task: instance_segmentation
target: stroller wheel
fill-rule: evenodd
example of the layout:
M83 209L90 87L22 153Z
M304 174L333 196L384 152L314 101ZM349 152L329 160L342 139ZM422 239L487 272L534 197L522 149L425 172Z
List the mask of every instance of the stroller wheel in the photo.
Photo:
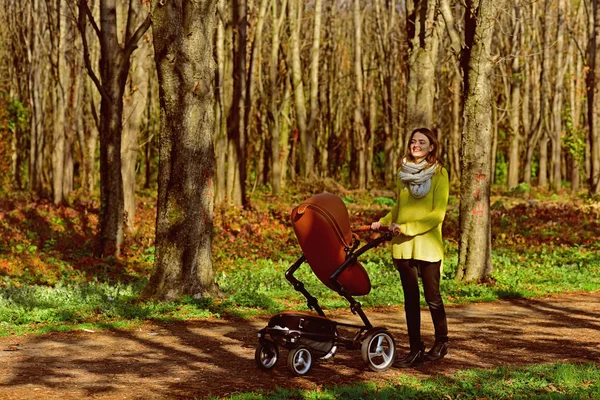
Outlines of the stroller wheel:
M273 368L276 364L278 360L279 356L278 347L274 342L267 340L259 342L255 352L255 360L258 367L264 370L269 370Z
M289 351L287 362L288 367L294 375L299 376L305 375L310 369L312 365L312 356L309 350L304 346L300 346Z
M394 360L395 354L395 343L391 335L384 330L377 330L367 335L365 339L363 340L361 349L362 357L372 371L379 372L389 369Z

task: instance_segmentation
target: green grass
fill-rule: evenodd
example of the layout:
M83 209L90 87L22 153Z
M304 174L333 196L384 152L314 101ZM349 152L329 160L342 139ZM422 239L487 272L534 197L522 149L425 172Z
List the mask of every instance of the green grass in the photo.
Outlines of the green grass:
M225 299L207 299L197 300L188 298L178 301L160 303L140 300L139 295L146 281L141 280L134 284L113 284L98 282L72 284L60 283L54 286L14 284L7 277L0 287L0 336L57 330L80 329L82 323L94 329L140 323L146 320L168 321L229 315L244 317L260 314L271 314L287 309L307 310L306 301L285 279L284 272L295 259L290 256L274 261L266 259L249 260L237 259L238 267L217 273L217 281ZM573 291L600 291L600 253L594 249L567 247L545 247L517 252L506 247L493 250L494 278L489 284L466 284L453 280L457 261L457 249L447 242L445 266L441 285L446 304L488 301L511 297L530 297ZM391 264L388 247L382 246L365 254L361 259L371 278L372 290L369 295L359 298L364 307L397 305L402 303L403 296L398 274ZM319 281L305 263L296 274L325 309L348 308L347 302Z
M112 285L101 283L88 283L84 284L60 284L53 287L34 285L13 286L9 284L0 288L0 336L4 336L27 333L41 333L82 329L109 329L136 326L147 320L167 321L191 318L205 318L211 316L219 316L218 309L211 300L186 298L177 302L151 302L139 301L139 294L143 285Z
M148 278L154 261L153 232L145 225L140 225L140 232L132 237L122 257L92 258L91 223L81 224L94 210L89 203L75 204L74 208L36 207L26 202L20 203L0 221L0 313L0 335L78 329L83 325L96 329L140 323L147 320L178 320L229 315L244 317L260 314L272 314L285 309L306 310L306 299L285 280L285 271L302 254L289 223L288 207L306 196L296 195L277 202L269 195L255 197L255 210L225 209L215 213L216 227L214 241L215 278L224 298L198 300L187 298L178 301L159 303L140 300L140 293ZM559 203L531 203L507 196L493 202L492 229L493 239L492 262L495 270L489 283L481 284L454 281L458 256L458 199L452 195L444 225L445 259L441 289L446 303L481 302L513 297L533 297L554 293L600 290L600 230L596 214L585 208L587 203L572 199ZM402 304L403 296L398 274L392 266L389 244L385 244L364 254L360 260L368 272L372 286L371 294L358 298L364 307L392 306ZM359 225L383 215L394 202L388 198L357 194L344 196L353 225ZM295 274L325 309L348 308L347 301L321 283L306 263ZM147 221L154 221L153 201L148 201L141 209Z
M270 392L258 392L234 395L228 398L234 400L318 399L327 400L342 399L346 400L355 399L460 399L464 400L473 399L600 399L600 367L595 364L575 364L557 363L546 365L536 365L518 368L512 367L501 367L490 370L464 370L453 375L424 379L405 376L380 384L370 382L347 386L321 388L317 390L296 390L280 389Z
M457 261L457 248L447 245L446 255L442 284L442 292L447 303L458 303L496 300L508 297L529 297L573 291L591 291L600 290L600 252L583 248L563 247L544 247L540 249L517 252L501 248L493 251L493 262L495 269L492 282L487 284L465 284L454 280ZM245 306L267 308L272 312L279 310L287 302L296 302L299 309L305 308L304 298L292 288L283 276L284 271L291 263L263 261L242 269L237 272L222 273L219 279L223 291L229 295L231 300L244 299L239 303ZM370 294L359 299L364 306L381 306L402 304L402 292L397 271L392 266L388 247L382 247L365 254L361 261L368 272L371 280L372 290ZM306 263L295 273L324 308L331 308L347 307L347 302L320 282L312 272Z

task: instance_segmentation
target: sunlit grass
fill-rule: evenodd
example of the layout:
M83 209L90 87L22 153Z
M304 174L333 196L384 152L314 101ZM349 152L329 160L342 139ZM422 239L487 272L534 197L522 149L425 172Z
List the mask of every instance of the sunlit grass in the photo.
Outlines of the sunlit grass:
M145 281L134 284L113 284L94 282L79 284L60 283L54 286L20 284L15 286L7 280L0 288L0 335L57 330L80 329L80 324L86 323L93 327L113 327L117 324L140 323L147 320L179 320L230 315L241 317L274 313L287 309L307 310L306 299L285 280L284 274L291 260L258 260L246 265L240 258L239 268L217 274L217 282L225 298L196 300L190 298L169 302L140 301L139 297ZM466 284L453 280L456 263L456 249L448 244L443 279L441 285L444 298L447 304L487 301L513 297L531 297L574 291L600 291L600 253L583 248L561 247L545 247L518 252L503 248L493 250L493 261L495 268L491 282L486 284ZM382 247L363 255L362 263L369 273L372 289L369 295L359 298L364 307L400 305L403 299L398 273L391 265L388 248ZM306 263L295 274L326 310L348 307L347 301L321 283Z
M318 388L318 390L280 389L269 392L265 391L232 395L229 400L269 400L292 399L346 400L355 399L401 399L405 400L416 399L536 399L600 399L600 367L595 364L575 364L557 363L546 365L536 365L518 368L510 367L499 367L492 370L465 370L451 376L422 379L402 374L399 378L378 384L370 382L347 386Z

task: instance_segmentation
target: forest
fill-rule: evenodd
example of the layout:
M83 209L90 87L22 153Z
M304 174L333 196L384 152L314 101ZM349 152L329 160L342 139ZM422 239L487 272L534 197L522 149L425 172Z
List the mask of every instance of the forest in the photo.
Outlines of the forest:
M1 137L4 193L18 192L59 205L100 194L97 256L120 255L124 234L136 230L136 192L158 190L157 246L181 240L160 235L174 225L162 210L185 204L180 211L200 221L180 230L197 234L187 242L199 241L211 228L214 206L252 207L249 194L262 187L277 197L289 185L308 180L332 180L347 188L366 190L390 185L406 149L407 134L417 127L431 127L439 138L441 159L461 194L462 261L468 280L488 275L490 253L467 243L489 239L490 187L508 191L542 189L594 195L600 192L600 161L597 93L600 65L596 62L598 15L595 4L584 1L532 1L478 2L369 0L343 1L257 0L207 1L190 10L177 2L120 1L10 0L0 12L3 132ZM210 260L210 245L196 248Z
M215 203L243 204L246 191L267 184L275 194L298 177L332 178L351 188L374 187L390 180L404 151L406 133L414 126L429 126L437 131L443 148L443 160L454 182L460 181L461 134L463 126L465 51L471 28L464 4L447 0L431 3L386 1L223 1L217 2L212 54L215 61ZM76 193L89 193L97 189L103 157L98 155L104 120L114 115L100 108L103 96L115 90L122 99L120 138L108 138L120 147L126 214L134 216L133 195L135 188L156 185L159 145L159 94L148 1L8 1L2 11L2 93L8 120L3 139L5 164L14 190L25 190L59 204ZM517 1L506 2L495 10L490 59L492 174L493 183L512 189L521 185L596 191L591 169L595 166L592 98L595 62L594 9L587 1ZM114 90L105 80L104 67L119 71ZM103 10L114 20L98 26Z
M264 186L276 197L292 181L330 178L346 187L362 190L390 184L405 150L407 133L418 127L432 127L440 139L440 155L453 183L460 184L463 243L470 237L489 237L489 192L492 185L509 190L536 187L596 194L600 191L598 128L594 121L600 109L594 100L600 68L596 62L596 8L584 1L516 1L494 4L483 1L466 4L444 0L437 2L282 0L209 2L191 10L141 1L27 1L9 1L1 12L2 107L6 122L2 137L5 192L22 191L35 199L44 198L57 205L100 192L97 255L120 255L124 232L135 230L137 189L158 188L157 242L161 241L160 226L170 224L160 210L178 203L199 202L199 207L184 206L185 211L199 216L201 227L188 226L185 231L209 232L214 208L227 204L249 208L249 192ZM474 263L483 264L471 277L484 277L490 252ZM182 194L195 178L203 189L192 194ZM474 223L470 213L488 220L485 224ZM198 142L193 149L186 148L187 141Z
M550 398L597 398L600 394L597 344L600 237L600 10L596 0L5 0L0 9L0 329L1 397L32 397L32 390L62 398L95 395L157 398L215 396L251 391L234 398L264 398L261 391L277 389L272 398L430 398ZM457 339L445 364L427 368L423 376L386 371L379 380L352 365L351 356L342 352L339 375L329 363L315 366L312 377L290 380L285 374L256 375L253 360L256 327L270 313L311 308L283 276L301 254L289 220L292 208L315 193L330 192L343 199L353 228L378 220L395 204L395 181L413 129L432 128L439 141L438 157L449 173L450 195L442 228L444 252L441 289ZM395 324L403 292L385 245L361 258L374 290L360 300L366 309ZM298 273L325 310L340 314L347 305L306 270ZM393 326L399 345L407 345L403 324ZM94 354L94 361L78 359L80 354ZM371 240L377 233L367 232L360 239Z

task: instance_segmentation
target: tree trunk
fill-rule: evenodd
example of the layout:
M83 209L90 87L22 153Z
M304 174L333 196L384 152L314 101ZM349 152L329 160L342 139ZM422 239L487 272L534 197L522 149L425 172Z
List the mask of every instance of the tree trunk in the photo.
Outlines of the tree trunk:
M538 186L543 188L548 186L548 142L551 136L551 118L550 113L551 107L550 103L552 88L551 75L551 43L552 39L550 34L552 22L551 0L545 0L543 34L542 65L542 70L540 76L540 83L541 89L540 94L541 98L540 103L541 107L540 111L541 125L542 132L539 145L539 159Z
M279 96L280 90L280 84L278 80L280 37L281 28L285 15L286 4L285 0L278 12L278 1L273 1L271 7L272 30L271 47L269 67L269 117L268 122L271 150L270 148L271 171L271 185L273 194L278 196L281 192L282 184L282 146L287 146L287 141L281 141L281 123L280 100Z
M558 0L557 15L557 33L555 47L555 59L556 79L554 87L554 95L552 107L552 118L551 143L552 154L551 158L552 164L551 176L552 188L558 192L561 188L562 143L563 123L563 93L565 69L563 61L565 21L565 0Z
M580 188L580 172L584 166L585 148L580 144L584 143L584 127L581 121L584 119L585 79L585 74L583 70L583 58L579 56L579 51L577 44L574 40L570 40L567 58L566 65L570 66L570 78L568 81L570 112L569 116L570 122L567 126L568 135L574 145L569 148L571 167L571 190L576 194ZM583 14L583 3L580 3L574 18L574 23L585 27L581 17Z
M32 111L32 115L30 119L31 129L30 154L29 166L30 182L30 187L33 193L39 195L43 195L44 189L44 183L43 172L45 167L44 156L43 152L45 147L46 135L44 123L45 117L45 109L42 95L45 69L42 65L41 45L43 25L33 18L42 12L40 5L40 0L34 0L28 16L30 19L30 23L32 27L28 43L27 52L29 68L30 104Z
M538 186L542 188L547 188L548 184L548 145L549 139L545 132L539 141L538 156ZM541 118L546 118L545 116Z
M310 114L308 122L306 137L306 172L308 177L314 175L315 157L315 143L319 127L317 119L319 111L318 106L319 83L320 57L321 22L322 16L322 0L315 0L315 11L313 30L313 41L311 51L310 76Z
M352 154L356 156L356 161L358 165L357 172L358 177L357 182L359 189L366 189L366 173L367 137L367 132L363 116L363 103L364 99L363 86L362 55L362 41L361 36L362 30L361 23L360 0L354 0L353 14L354 20L354 78L355 82L354 103L354 126L353 124L354 148Z
M229 153L228 164L233 163L235 167L234 179L232 183L233 200L234 204L245 207L249 206L246 191L246 174L247 170L246 153L246 129L245 122L246 100L246 47L247 29L246 0L235 0L232 5L233 25L233 100L231 110L228 116L227 124L228 132L228 137L233 153Z
M260 116L259 121L255 121L256 109L263 100L262 93L262 85L259 85L261 77L262 51L262 34L266 18L266 14L270 0L260 0L260 4L256 21L255 31L251 47L248 74L246 101L245 125L249 131L252 123L256 125L256 138L253 144L254 149L253 154L258 155L254 157L255 171L255 185L264 185L266 171L264 167L265 151L265 142L266 136L260 121ZM257 92L260 96L257 98Z
M593 1L593 30L590 36L588 80L588 114L590 157L589 192L592 196L600 194L600 92L600 26L600 11L598 1Z
M136 180L136 164L139 146L140 127L145 116L146 102L151 100L148 97L148 79L151 57L150 41L148 37L141 40L138 51L132 56L131 65L124 96L123 126L121 149L121 156L122 160L121 171L123 182L124 212L125 216L124 220L127 231L134 232L136 209L135 202ZM141 2L131 1L127 11L134 22L129 24L129 29L140 24L147 16L148 12Z
M400 56L396 53L398 47L394 35L396 24L396 0L388 2L381 0L375 2L377 42L376 49L380 66L379 71L379 83L383 110L382 115L383 130L385 135L383 148L386 159L384 170L384 181L392 182L396 172L396 168L393 155L400 144L396 142L395 138L398 128L395 116L397 114L395 98L394 83L400 80L396 70L396 65L392 60Z
M216 294L216 289L213 276L212 251L215 161L213 143L215 91L214 93L215 66L213 58L213 31L216 21L215 0L191 2L176 0L164 3L156 0L152 2L152 18L155 56L160 87L161 117L161 130L159 150L159 181L156 232L156 258L153 273L143 295L161 299L174 299L186 294L196 298Z
M496 13L496 8L502 8L502 1L482 0L481 1L467 2L468 8L465 15L466 48L468 49L463 60L463 74L465 78L465 95L464 124L462 142L461 163L460 237L458 266L456 279L466 281L485 281L492 273L491 250L490 186L491 184L491 148L492 144L491 129L492 91L490 80L492 66L490 53Z
M217 19L216 42L215 49L217 64L217 76L216 80L217 88L217 100L215 108L215 151L216 155L215 196L215 205L223 204L228 196L226 167L228 143L227 138L227 116L229 112L231 103L231 77L230 60L226 54L226 40L232 36L227 34L226 23L223 19L225 12L225 0L218 0L219 15L222 17Z
M450 143L448 153L450 168L450 182L460 182L461 172L460 167L461 135L461 127L462 97L462 77L458 66L454 70L452 81L452 122L450 136Z
M527 75L524 84L523 120L524 132L524 136L527 140L525 162L523 168L523 182L530 186L532 182L532 165L534 157L535 149L543 132L542 123L541 103L543 90L542 85L543 81L539 78L543 72L540 72L542 62L535 62L540 56L534 57L525 57L524 64L524 70ZM537 3L530 3L526 9L531 13L525 19L532 21L532 26L524 25L522 37L524 39L533 37L533 32L542 30L543 28L539 26L539 19L537 13ZM526 100L531 98L531 103Z
M292 83L294 98L294 106L296 114L296 125L299 133L300 147L298 162L301 176L307 177L309 173L307 168L309 164L308 157L308 148L306 106L302 76L302 67L300 49L300 37L303 3L298 0L288 0L288 6L290 37L291 65ZM311 167L314 162L310 162Z
M517 0L514 6L513 11L513 22L512 49L511 53L513 58L511 66L512 78L511 82L509 119L510 127L510 141L508 159L508 167L507 186L509 190L513 189L518 186L519 182L520 160L520 120L521 122L520 108L521 98L520 93L521 89L522 73L520 67L519 52L521 41L520 37L521 33L521 19L520 6Z
M406 4L407 10L407 33L409 49L408 56L408 80L406 106L406 132L409 133L420 127L432 128L433 123L434 105L436 82L435 76L439 47L439 27L440 19L438 2L421 0L407 0Z
M101 201L98 236L99 240L98 254L102 256L119 255L123 237L123 221L124 213L123 182L121 172L121 143L123 112L123 96L130 64L130 56L136 47L138 41L150 25L149 18L135 30L128 28L126 38L123 46L119 43L116 17L117 11L117 0L100 0L100 26L97 27L86 2L81 0L79 12L80 30L82 34L87 70L101 93L100 118L100 197ZM100 80L96 76L91 66L85 33L86 18L91 21L99 37L101 46L100 71ZM133 23L128 17L127 27Z
M67 58L68 46L73 44L69 40L68 7L65 0L58 0L56 7L56 17L58 24L58 38L53 38L56 42L55 52L54 56L56 65L53 93L54 104L53 111L53 133L52 164L53 200L54 204L62 204L65 200L65 194L63 190L65 155L66 105L70 85Z

